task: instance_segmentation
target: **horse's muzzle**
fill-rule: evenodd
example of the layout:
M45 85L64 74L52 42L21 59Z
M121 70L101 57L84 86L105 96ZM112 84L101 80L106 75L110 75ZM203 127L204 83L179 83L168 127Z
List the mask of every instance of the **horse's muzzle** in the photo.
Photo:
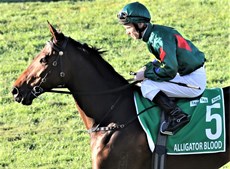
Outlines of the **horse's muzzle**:
M28 97L28 95L24 96L21 94L19 88L15 87L14 87L11 92L13 96L15 101L19 103L22 103L24 105L31 105L32 103L33 98Z

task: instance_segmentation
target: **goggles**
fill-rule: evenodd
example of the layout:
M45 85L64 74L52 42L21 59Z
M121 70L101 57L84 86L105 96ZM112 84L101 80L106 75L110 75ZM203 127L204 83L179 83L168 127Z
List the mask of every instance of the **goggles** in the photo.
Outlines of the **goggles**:
M129 15L125 12L120 12L117 14L117 18L118 18L120 23L122 24L135 23L142 23L140 22L146 23L150 22L150 18L148 18L141 16L127 16Z
M121 21L120 22L124 23L128 23L128 18L127 20L128 14L125 12L120 12L117 14L117 18Z

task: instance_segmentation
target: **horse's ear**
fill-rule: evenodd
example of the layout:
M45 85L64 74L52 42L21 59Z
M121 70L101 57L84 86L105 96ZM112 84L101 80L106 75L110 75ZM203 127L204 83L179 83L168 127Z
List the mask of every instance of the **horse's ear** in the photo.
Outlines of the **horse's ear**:
M63 39L64 35L63 34L58 32L49 22L50 21L47 21L49 26L50 31L52 35L54 42L58 42L58 41Z

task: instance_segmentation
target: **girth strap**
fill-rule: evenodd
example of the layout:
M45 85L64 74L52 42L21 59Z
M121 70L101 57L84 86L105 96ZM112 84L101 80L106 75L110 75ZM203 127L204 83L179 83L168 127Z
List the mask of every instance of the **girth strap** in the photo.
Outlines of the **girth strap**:
M159 129L157 141L155 148L155 159L152 159L152 162L154 162L154 166L152 163L152 168L155 169L164 169L165 167L165 158L167 154L165 153L167 153L166 146L167 139L167 135L162 135L160 131L160 126ZM161 123L160 123L161 125L164 120L165 122L165 114L162 110L161 115Z

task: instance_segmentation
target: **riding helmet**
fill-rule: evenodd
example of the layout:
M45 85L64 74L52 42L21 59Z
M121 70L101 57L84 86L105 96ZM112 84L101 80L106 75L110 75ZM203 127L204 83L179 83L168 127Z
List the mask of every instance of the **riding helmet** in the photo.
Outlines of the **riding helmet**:
M119 12L117 16L121 24L136 23L149 23L151 19L151 18L150 14L147 8L142 4L138 2L133 2L128 4Z

